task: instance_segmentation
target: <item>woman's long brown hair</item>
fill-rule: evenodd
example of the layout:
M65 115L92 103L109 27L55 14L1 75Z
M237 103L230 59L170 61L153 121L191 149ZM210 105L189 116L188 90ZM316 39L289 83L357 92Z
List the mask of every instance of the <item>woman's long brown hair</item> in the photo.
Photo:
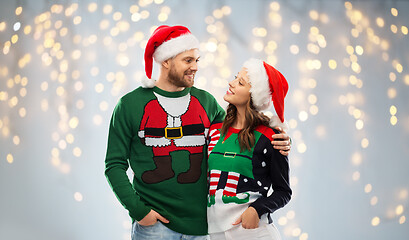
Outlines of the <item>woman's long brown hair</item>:
M245 117L245 126L240 131L238 135L238 139L240 147L240 150L242 153L245 149L250 150L254 146L255 142L254 130L260 125L269 126L269 118L261 112L257 111L254 106L251 97L246 106ZM222 135L226 135L228 130L235 122L237 118L237 108L233 104L229 104L226 111L226 116L223 122L223 125L221 131Z

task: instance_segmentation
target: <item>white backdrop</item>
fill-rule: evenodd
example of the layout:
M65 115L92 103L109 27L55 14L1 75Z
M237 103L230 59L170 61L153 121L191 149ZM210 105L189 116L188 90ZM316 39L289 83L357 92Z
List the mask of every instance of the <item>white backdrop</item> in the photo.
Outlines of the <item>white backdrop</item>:
M109 120L117 100L124 94L138 87L144 75L143 50L152 30L157 26L181 24L189 27L201 42L201 59L195 85L212 92L222 106L226 106L222 98L227 85L246 59L253 57L260 58L272 64L286 76L290 86L285 113L294 143L290 158L293 198L288 205L274 213L274 220L284 239L316 240L371 239L408 239L409 151L409 71L408 1L310 1L292 0L286 1L242 0L208 1L156 0L124 1L2 1L0 5L0 240L40 239L45 240L130 239L130 219L111 191L104 177L104 160Z

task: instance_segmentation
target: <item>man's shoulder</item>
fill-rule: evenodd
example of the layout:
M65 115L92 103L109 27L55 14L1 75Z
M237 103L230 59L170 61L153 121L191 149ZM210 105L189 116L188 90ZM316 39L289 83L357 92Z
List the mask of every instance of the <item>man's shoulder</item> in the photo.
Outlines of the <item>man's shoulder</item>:
M213 95L207 91L203 89L199 89L199 88L193 86L190 91L191 95L196 97L198 98L202 98L213 99L211 100L215 99Z
M139 87L127 93L121 97L121 101L123 102L134 101L135 99L139 99L142 98L148 94L151 94L153 90L151 89L153 88L147 88Z
M207 91L203 89L198 88L193 86L193 88L192 86L190 91L193 95L194 93L197 94L203 94L212 96L212 94L211 94Z

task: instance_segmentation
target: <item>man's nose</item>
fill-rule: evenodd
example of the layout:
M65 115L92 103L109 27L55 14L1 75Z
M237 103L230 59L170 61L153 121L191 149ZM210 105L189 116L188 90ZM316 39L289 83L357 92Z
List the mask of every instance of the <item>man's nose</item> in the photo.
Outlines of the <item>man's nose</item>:
M194 64L193 62L190 68L191 70L196 71L198 70L198 62L195 61Z

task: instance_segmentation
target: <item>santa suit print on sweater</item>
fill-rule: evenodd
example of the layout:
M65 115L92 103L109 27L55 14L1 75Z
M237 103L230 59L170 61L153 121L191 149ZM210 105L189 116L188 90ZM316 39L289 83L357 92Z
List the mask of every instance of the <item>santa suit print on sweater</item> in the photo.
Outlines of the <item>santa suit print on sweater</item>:
M260 218L260 226L267 224L272 222L270 214L287 204L291 197L291 191L289 183L289 169L287 157L280 154L271 144L272 137L274 130L268 127L262 126L257 127L254 132L255 138L255 143L251 150L240 151L240 147L238 143L238 137L239 129L230 128L226 135L221 136L220 131L222 124L212 124L209 134L210 141L208 150L209 154L208 162L210 180L209 185L208 208L208 219L209 233L215 233L227 231L235 226L231 225L236 221L247 208L251 206L255 208Z
M171 166L172 162L170 153L174 151L185 151L189 152L190 168L187 172L180 174L177 179L179 183L189 183L196 182L199 178L201 174L201 166L203 158L203 148L210 124L207 114L196 97L194 97L189 93L184 96L172 98L155 93L156 99L151 101L146 104L138 135L144 141L146 146L152 147L153 157L157 168L143 173L142 180L147 183L157 183L173 177L174 173Z
M152 208L170 221L166 226L170 229L177 232L190 235L206 235L208 230L206 213L207 197L207 157L205 152L208 129L211 122L220 122L224 117L224 111L217 103L214 97L207 92L193 87L177 92L168 92L153 86L153 88L138 88L122 97L115 108L111 119L106 161L106 172L112 188L122 204L128 211L133 220L139 220L146 216ZM132 187L126 174L129 165L134 173Z

